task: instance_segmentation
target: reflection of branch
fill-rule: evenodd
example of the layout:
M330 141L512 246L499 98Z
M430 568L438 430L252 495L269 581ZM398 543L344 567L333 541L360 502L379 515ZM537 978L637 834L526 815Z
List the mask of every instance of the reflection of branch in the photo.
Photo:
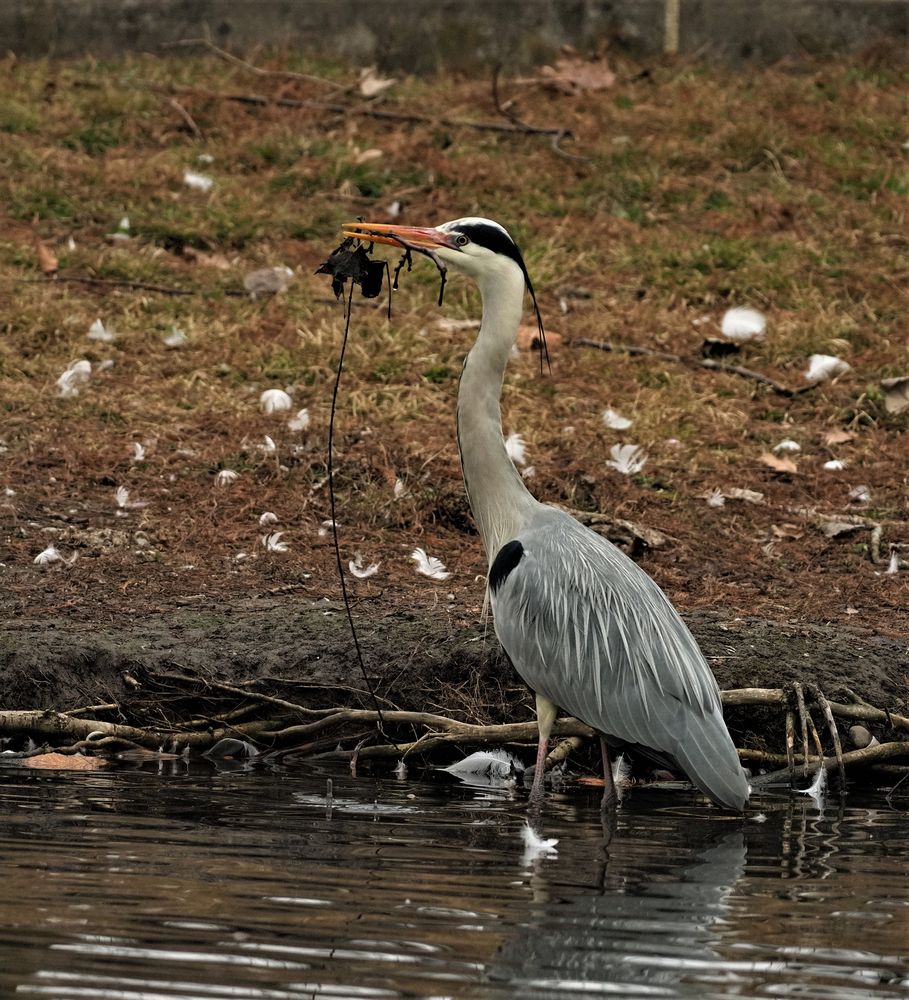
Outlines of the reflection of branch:
M769 387L777 394L788 397L795 397L814 389L819 383L814 383L798 388L790 388L770 377L746 368L717 361L713 359L688 357L637 345L624 345L583 338L576 338L570 342L576 346L592 347L604 351L637 355L652 356L686 365L691 365L725 373L733 374L756 381Z

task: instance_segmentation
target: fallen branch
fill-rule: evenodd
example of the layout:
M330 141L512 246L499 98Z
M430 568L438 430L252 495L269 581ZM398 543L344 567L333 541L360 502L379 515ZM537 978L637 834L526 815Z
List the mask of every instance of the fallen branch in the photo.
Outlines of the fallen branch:
M339 84L315 75L286 70L270 70L259 67L221 48L213 43L207 32L205 36L198 38L190 38L162 44L161 48L175 48L197 46L201 46L222 60L237 66L260 77L284 79L318 84L329 87L335 90L344 91L352 89L354 85Z
M164 92L192 95L212 100L220 100L256 106L271 106L301 110L305 109L330 112L344 116L356 116L414 124L442 125L450 127L511 134L530 134L554 137L560 141L573 137L571 131L563 127L547 127L507 122L494 122L430 115L421 113L393 111L365 105L352 106L316 99L299 99L274 97L258 94L228 93L195 87L173 85Z
M498 746L511 743L535 745L538 738L538 730L535 722L486 726L463 724L457 724L459 728L450 732L428 734L415 741L397 745L383 745L365 746L355 750L338 750L321 755L321 759L351 760L355 756L359 759L390 759L401 760L414 753L426 754L441 747L450 746ZM591 738L595 735L594 730L574 718L562 718L553 723L552 736L578 736Z
M230 297L248 298L248 294L245 290L231 289L218 289L216 293L211 291L207 292L196 289L188 289L129 279L114 279L102 278L86 275L62 274L58 273L40 278L20 278L14 279L20 283L38 283L43 284L66 283L79 283L102 287L120 287L175 296L192 296L202 294L220 294Z
M637 345L625 345L584 338L575 338L569 342L574 346L589 347L609 352L623 353L635 356L651 356L685 365L698 367L730 374L756 381L769 387L777 394L791 398L813 390L819 383L814 383L794 389L786 386L771 377L737 365L732 365L709 358L688 357L664 351Z
M867 721L884 723L893 728L909 731L909 717L877 708L866 703L845 704L829 701L829 707L833 716L856 721ZM745 689L733 689L721 692L723 706L742 705L769 705L784 706L788 703L789 693L786 689L743 688Z
M909 756L909 741L892 741L850 751L842 754L841 759L834 755L821 758L810 756L806 758L796 755L796 761L815 771L821 768L828 771L838 768L845 770L870 766L897 757ZM762 765L787 765L786 756L762 751L745 749L738 751L740 760L744 763ZM790 781L790 774L788 766L781 766L780 769L751 779L752 787L757 788Z

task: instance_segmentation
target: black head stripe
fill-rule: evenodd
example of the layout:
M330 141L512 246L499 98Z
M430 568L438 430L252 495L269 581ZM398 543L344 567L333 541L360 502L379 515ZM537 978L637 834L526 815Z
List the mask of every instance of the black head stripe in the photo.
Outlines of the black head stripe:
M515 243L505 231L498 227L482 223L466 223L458 226L457 231L463 233L474 243L491 251L508 257L516 262L527 278L527 270L520 251Z

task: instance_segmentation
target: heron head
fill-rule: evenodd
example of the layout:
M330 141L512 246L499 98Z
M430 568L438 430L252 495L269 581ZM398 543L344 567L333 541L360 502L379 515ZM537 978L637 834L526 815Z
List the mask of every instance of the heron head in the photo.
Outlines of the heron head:
M364 223L349 223L344 226L344 235L357 238L365 242L381 243L428 252L452 268L466 273L481 283L491 278L515 274L515 268L521 274L528 289L532 287L527 269L518 246L503 226L492 220L476 217L466 217L441 224L434 228L413 227L398 225Z

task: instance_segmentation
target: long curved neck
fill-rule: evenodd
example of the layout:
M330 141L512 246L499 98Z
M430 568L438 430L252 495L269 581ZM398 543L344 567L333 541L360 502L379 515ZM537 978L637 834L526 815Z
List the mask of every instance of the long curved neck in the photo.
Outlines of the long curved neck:
M482 322L476 341L465 361L459 387L457 410L458 445L469 502L483 540L490 565L501 547L523 528L538 503L528 491L506 450L502 432L500 399L505 368L520 325L524 287L523 277L516 267L480 284L483 305Z

